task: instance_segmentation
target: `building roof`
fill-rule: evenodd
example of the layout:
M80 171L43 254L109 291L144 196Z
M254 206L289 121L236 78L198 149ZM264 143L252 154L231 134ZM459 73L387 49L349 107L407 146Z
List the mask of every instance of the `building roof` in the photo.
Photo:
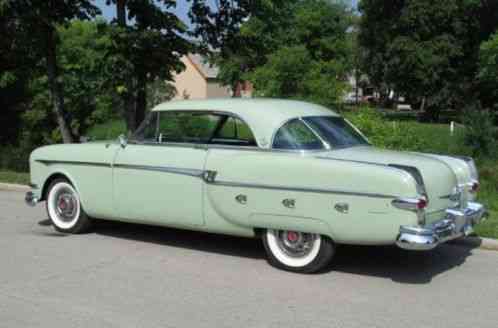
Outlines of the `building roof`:
M201 74L204 78L209 79L216 79L218 75L219 71L218 67L208 62L207 58L199 54L188 54L188 58L196 68Z
M219 111L231 113L239 117L249 125L259 146L263 148L269 148L272 137L275 131L287 121L293 118L311 116L338 116L338 114L328 108L318 105L301 101L265 98L221 98L217 99L197 100L182 100L165 102L156 106L152 111Z

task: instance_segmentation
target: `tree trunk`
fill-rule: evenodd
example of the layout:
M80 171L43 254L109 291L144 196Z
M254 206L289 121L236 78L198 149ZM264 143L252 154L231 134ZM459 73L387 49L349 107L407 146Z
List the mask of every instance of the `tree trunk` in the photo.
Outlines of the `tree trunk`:
M133 81L126 81L129 88L121 97L123 101L123 111L125 119L127 130L128 136L131 136L135 131L137 126L136 123L136 112L135 99L133 89ZM126 13L126 0L116 0L116 12L117 22L119 27L125 28L127 24Z
M64 143L73 143L73 137L69 128L69 124L66 121L64 110L64 100L63 91L58 79L58 73L56 52L55 29L51 26L47 26L46 37L46 59L48 82L51 94L52 109L57 121L62 137Z
M130 93L125 93L127 94L123 97L124 113L126 123L127 131L128 136L131 136L135 131L137 127L136 122L136 115L135 100L132 94Z
M147 105L147 99L146 80L145 71L138 74L137 86L136 109L135 126L138 127L142 122L145 118L146 107Z
M232 89L232 93L231 97L234 98L242 97L241 96L241 84L242 82L236 81L238 82L234 82L231 87Z
M117 0L116 3L117 14L117 18L118 26L123 27L127 26L126 25L126 0Z
M359 71L356 67L354 70L355 86L354 85L355 91L355 99L354 103L357 107L359 104L359 82L360 76Z

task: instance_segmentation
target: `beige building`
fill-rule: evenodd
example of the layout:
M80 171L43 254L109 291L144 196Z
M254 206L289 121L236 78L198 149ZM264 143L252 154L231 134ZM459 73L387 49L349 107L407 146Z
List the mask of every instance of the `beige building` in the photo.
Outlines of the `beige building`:
M201 55L195 54L190 54L186 56L183 56L181 59L185 67L184 71L174 76L174 80L173 84L176 89L176 95L173 99L200 99L224 97L231 97L232 93L229 87L222 86L217 79L218 72L218 68L208 63Z
M185 66L185 70L178 74L174 75L174 80L172 84L176 87L176 96L172 99L201 99L227 97L232 97L232 91L230 87L226 86L222 86L217 77L219 71L218 67L212 65L202 56L198 54L190 54L180 58ZM252 93L252 86L248 81L237 86L235 92L235 96L242 97L251 97Z

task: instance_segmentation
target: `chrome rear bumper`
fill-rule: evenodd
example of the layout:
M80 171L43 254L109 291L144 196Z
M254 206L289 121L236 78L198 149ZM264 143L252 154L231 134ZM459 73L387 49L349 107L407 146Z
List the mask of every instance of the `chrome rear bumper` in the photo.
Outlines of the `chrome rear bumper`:
M423 251L432 249L444 242L464 236L467 236L473 232L473 226L484 220L488 214L484 206L475 202L468 202L467 207L462 209L447 209L446 214L444 219L422 227L408 226L401 226L396 245L402 249Z

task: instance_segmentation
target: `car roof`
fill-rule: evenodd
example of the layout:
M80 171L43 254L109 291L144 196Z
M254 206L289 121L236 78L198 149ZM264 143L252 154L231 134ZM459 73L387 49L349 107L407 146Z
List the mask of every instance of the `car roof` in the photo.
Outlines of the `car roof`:
M158 105L151 110L154 111L215 111L226 112L239 117L248 124L254 135L259 146L263 148L270 148L271 139L277 129L281 127L285 122L294 118L310 116L339 116L337 113L323 106L302 101L268 98L222 98L218 99L194 100L179 100L169 101Z

